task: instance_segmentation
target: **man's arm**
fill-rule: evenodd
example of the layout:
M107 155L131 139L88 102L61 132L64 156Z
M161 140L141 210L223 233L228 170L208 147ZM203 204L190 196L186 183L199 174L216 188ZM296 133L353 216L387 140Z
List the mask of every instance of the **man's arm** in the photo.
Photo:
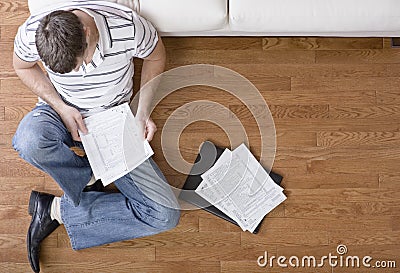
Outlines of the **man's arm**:
M141 122L144 129L145 137L148 141L151 141L157 129L155 124L150 117L150 107L153 97L153 95L156 90L158 83L149 85L144 88L145 84L163 72L165 67L166 59L166 55L164 46L160 37L156 46L152 53L147 57L143 59L143 64L141 72L141 79L139 100L137 114L137 119Z
M80 140L78 129L87 134L87 130L85 126L81 115L78 110L65 104L54 88L48 77L47 77L39 66L37 62L28 62L21 60L14 52L13 61L13 66L18 76L25 85L48 104L59 114L68 130L70 131L74 140Z

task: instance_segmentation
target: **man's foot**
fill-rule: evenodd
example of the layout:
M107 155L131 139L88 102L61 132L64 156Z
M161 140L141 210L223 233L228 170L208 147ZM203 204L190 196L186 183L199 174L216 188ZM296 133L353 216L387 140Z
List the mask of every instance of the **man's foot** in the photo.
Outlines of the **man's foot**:
M83 192L95 191L99 191L99 192L104 190L104 187L102 182L99 178L99 180L97 180L94 184L86 186L83 190Z
M38 191L32 191L29 202L28 213L33 216L28 230L27 237L27 246L28 258L31 266L34 272L39 272L40 270L39 262L40 250L40 245L43 240L49 235L60 225L57 220L52 220L50 216L50 211L52 202L55 196L50 194L37 192Z

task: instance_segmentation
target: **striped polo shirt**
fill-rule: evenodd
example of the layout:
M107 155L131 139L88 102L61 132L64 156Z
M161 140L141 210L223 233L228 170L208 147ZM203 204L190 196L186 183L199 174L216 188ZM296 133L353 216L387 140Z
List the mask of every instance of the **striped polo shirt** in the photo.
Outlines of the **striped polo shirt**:
M158 39L157 32L151 23L130 9L114 3L89 0L91 1L72 1L52 6L38 14L33 14L19 28L14 41L14 52L21 59L28 62L35 62L40 60L35 43L35 33L41 19L52 11L79 9L93 17L99 32L99 40L92 61L87 64L83 64L78 71L73 71L63 74L53 72L44 64L45 68L52 83L57 91L66 103L79 109L84 117L120 104L129 101L133 91L133 78L134 70L132 57L144 58L150 55L156 46Z

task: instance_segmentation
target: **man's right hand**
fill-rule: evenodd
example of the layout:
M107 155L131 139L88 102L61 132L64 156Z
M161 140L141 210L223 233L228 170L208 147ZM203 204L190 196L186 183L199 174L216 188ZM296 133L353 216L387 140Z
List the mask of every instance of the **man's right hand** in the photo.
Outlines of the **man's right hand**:
M37 63L38 62L28 62L21 60L14 52L13 59L13 65L16 72L19 77L25 85L46 102L59 114L66 127L71 134L73 139L77 141L81 141L78 131L78 129L85 134L87 133L87 129L84 123L81 115L79 111L73 107L66 105L62 100L47 76L44 73Z
M82 116L79 111L75 108L67 105L64 105L62 108L57 111L64 123L64 124L70 133L71 133L73 140L77 141L81 141L78 130L80 130L83 134L87 134L89 132L88 131L84 123Z

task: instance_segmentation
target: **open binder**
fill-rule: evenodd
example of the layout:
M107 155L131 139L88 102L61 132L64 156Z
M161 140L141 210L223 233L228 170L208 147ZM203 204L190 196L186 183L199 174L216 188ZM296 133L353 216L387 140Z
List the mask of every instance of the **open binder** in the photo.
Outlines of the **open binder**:
M184 184L181 192L178 198L203 209L234 224L238 225L236 222L196 193L195 190L202 181L201 175L210 168L211 168L224 151L224 149L215 145L209 141L205 141L201 146L200 151L190 172ZM283 178L282 176L266 169L269 175L276 184L280 185ZM258 232L262 223L261 221L260 223L254 231L254 234Z

